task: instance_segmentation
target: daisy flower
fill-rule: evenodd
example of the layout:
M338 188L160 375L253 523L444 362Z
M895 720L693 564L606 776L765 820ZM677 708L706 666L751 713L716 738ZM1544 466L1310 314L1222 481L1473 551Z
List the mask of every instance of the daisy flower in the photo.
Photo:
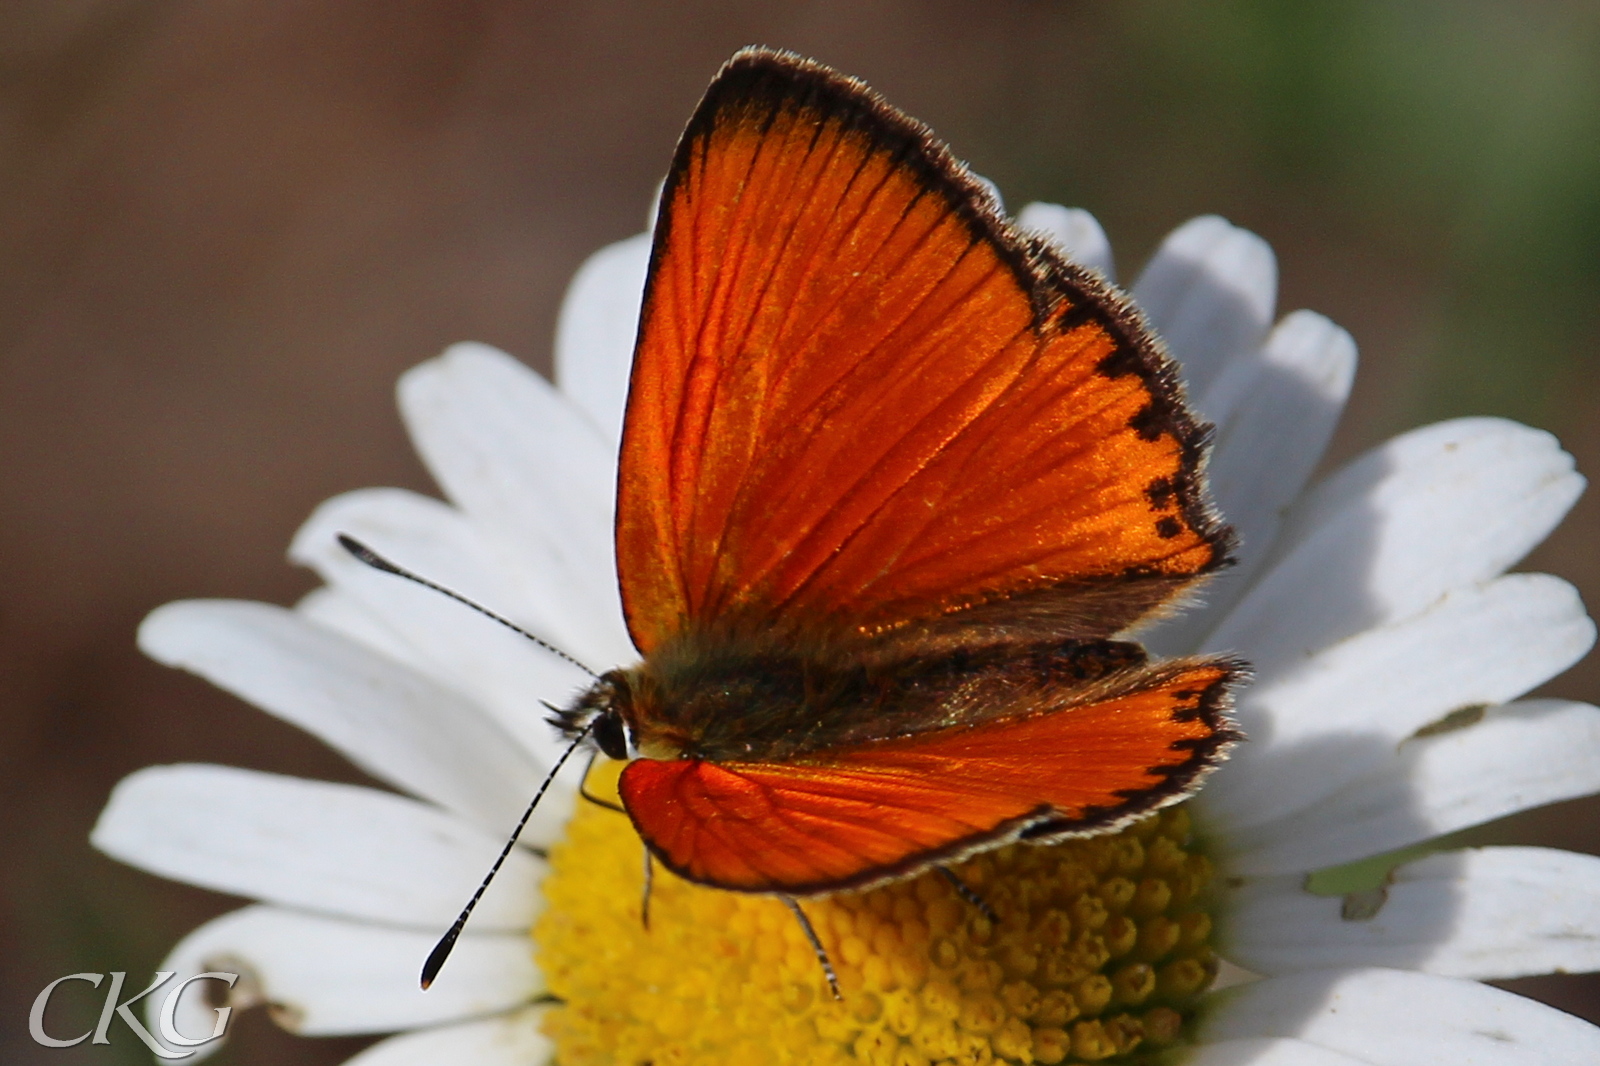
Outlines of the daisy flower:
M1131 290L1184 368L1193 405L1218 427L1210 475L1220 509L1242 534L1241 564L1208 585L1204 602L1140 635L1156 652L1235 651L1256 667L1236 714L1249 739L1192 800L1112 835L1048 847L1010 846L963 863L960 874L1001 915L997 924L929 876L807 904L845 989L836 1004L801 933L779 901L690 886L658 871L649 931L640 926L640 846L625 818L575 797L580 767L563 771L430 992L417 990L418 966L471 892L558 751L539 700L563 704L588 680L575 666L432 593L362 566L335 545L340 531L498 611L597 668L631 662L610 542L616 457L649 235L604 248L579 271L562 310L554 386L497 350L461 344L404 376L399 401L413 437L449 503L394 489L362 489L324 503L295 538L290 554L327 582L293 609L248 602L181 602L157 609L140 629L140 645L157 660L198 674L319 737L396 793L204 765L147 767L119 784L92 837L107 854L158 874L258 901L201 926L176 946L162 970L240 972L232 1004L265 1003L283 1026L306 1035L400 1032L354 1058L362 1066L635 1063L1046 1063L1095 1061L1175 1048L1203 1066L1600 1062L1600 1029L1479 980L1600 968L1600 858L1535 847L1435 850L1417 845L1515 811L1600 790L1600 708L1558 700L1517 700L1587 652L1595 631L1571 586L1551 576L1505 572L1557 524L1584 484L1551 436L1498 418L1457 419L1399 436L1307 488L1348 393L1357 354L1348 334L1307 310L1274 321L1275 262L1259 237L1207 216L1172 233ZM1110 277L1111 248L1088 213L1034 203L1018 219ZM173 1018L179 1033L210 1033L213 1009L192 994ZM1362 884L1316 872L1399 851Z

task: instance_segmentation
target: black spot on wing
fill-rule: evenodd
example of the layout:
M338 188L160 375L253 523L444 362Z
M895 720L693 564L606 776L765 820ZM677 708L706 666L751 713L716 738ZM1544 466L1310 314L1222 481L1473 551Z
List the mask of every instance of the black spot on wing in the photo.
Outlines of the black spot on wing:
M1171 431L1170 419L1152 403L1144 405L1129 421L1129 426L1136 431L1140 439L1151 442L1158 440L1163 434Z
M1175 487L1171 479L1163 476L1152 480L1145 490L1145 495L1155 509L1164 510L1168 508L1176 493Z
M1119 346L1116 350L1101 359L1096 368L1098 373L1108 378L1114 379L1137 373L1144 369L1144 361L1136 350L1128 346Z

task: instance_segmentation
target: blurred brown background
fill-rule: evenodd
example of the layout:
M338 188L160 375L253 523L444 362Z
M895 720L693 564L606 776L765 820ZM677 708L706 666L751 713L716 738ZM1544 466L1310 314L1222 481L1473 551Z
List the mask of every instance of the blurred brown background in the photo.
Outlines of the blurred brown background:
M0 889L0 1058L9 1063L148 1062L127 1033L111 1047L48 1051L27 1039L27 1005L49 979L77 971L150 971L179 935L236 902L156 880L98 857L85 838L113 782L143 764L200 759L351 781L354 771L306 737L204 684L141 659L133 645L134 626L151 607L181 596L239 596L289 603L312 583L282 560L290 534L318 501L347 488L385 483L430 490L392 409L395 376L454 340L482 339L547 369L555 312L569 274L598 245L636 232L682 123L720 61L746 42L789 46L868 79L903 108L927 120L1018 206L1036 197L1089 207L1104 221L1128 278L1169 227L1211 210L1264 234L1280 256L1283 310L1309 305L1347 326L1361 345L1362 375L1335 449L1340 458L1422 420L1467 413L1505 414L1555 430L1591 475L1600 470L1600 13L1595 3L1046 2L1042 0L864 0L823 2L565 3L12 0L0 9L0 696ZM1529 565L1574 579L1600 606L1600 498L1592 494ZM256 1012L240 1020L217 1063L339 1062L365 1041L302 1041L279 1033ZM1527 816L1491 836L1600 852L1600 802L1577 802ZM1600 982L1579 977L1520 982L1517 987L1600 1021ZM1600 700L1600 666L1592 659L1548 687L1552 694Z

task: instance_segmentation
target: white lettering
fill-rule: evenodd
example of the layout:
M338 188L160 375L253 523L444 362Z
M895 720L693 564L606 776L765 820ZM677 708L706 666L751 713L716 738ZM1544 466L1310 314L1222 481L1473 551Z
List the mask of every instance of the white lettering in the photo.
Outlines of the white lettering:
M233 1010L232 1004L214 1008L217 1016L210 1035L199 1038L188 1038L178 1029L176 1015L183 994L190 985L203 980L218 980L233 988L240 977L238 973L208 972L189 977L170 991L153 1019L165 1043L156 1039L129 1008L162 986L175 975L174 971L158 972L150 985L125 1001L118 1002L127 974L113 970L97 1025L91 1030L71 1039L56 1038L45 1032L44 1021L52 994L64 983L77 980L86 981L98 989L107 975L99 973L78 973L59 978L49 983L34 999L29 1015L29 1034L41 1046L57 1048L73 1047L91 1039L93 1044L107 1045L111 1043L109 1031L114 1019L119 1016L147 1048L159 1058L168 1060L188 1058L196 1052L172 1048L194 1048L222 1038Z
M120 1017L153 1054L162 1059L176 1059L188 1057L194 1053L190 1051L174 1051L163 1046L145 1028L128 1008L158 988L174 975L173 971L158 972L153 982L140 993L121 1003L116 1002L127 973L114 971L110 973L113 980L97 1027L94 1034L93 1044L109 1044L108 1030L114 1013Z
M51 995L58 986L67 981L81 980L90 982L95 988L99 987L104 978L104 974L92 973L78 973L59 978L48 984L35 999L29 1015L29 1031L33 1040L42 1046L59 1048L72 1047L88 1039L94 1030L87 1031L74 1039L64 1040L53 1038L46 1033L43 1027L44 1015Z
M159 1019L159 1029L164 1040L173 1045L184 1047L195 1047L223 1037L232 1006L215 1007L217 1018L210 1036L191 1040L180 1033L176 1025L176 1012L182 992L193 982L210 979L223 981L231 989L239 978L237 973L206 972L187 979L169 993L163 1005Z

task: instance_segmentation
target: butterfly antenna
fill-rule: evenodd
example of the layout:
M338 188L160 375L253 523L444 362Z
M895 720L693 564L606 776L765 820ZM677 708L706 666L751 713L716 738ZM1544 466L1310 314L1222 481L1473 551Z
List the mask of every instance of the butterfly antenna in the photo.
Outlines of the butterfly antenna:
M577 667L598 681L599 674L566 652L496 613L452 590L425 578L394 563L347 534L338 533L336 537L340 545L359 561L377 570L398 576L446 596L472 609L523 636L542 648Z
M578 733L556 761L525 810L507 842L473 895L451 927L430 952L422 968L420 982L422 990L428 990L452 951L467 921L487 888L509 855L539 802L571 754L588 735L592 725L592 719Z

